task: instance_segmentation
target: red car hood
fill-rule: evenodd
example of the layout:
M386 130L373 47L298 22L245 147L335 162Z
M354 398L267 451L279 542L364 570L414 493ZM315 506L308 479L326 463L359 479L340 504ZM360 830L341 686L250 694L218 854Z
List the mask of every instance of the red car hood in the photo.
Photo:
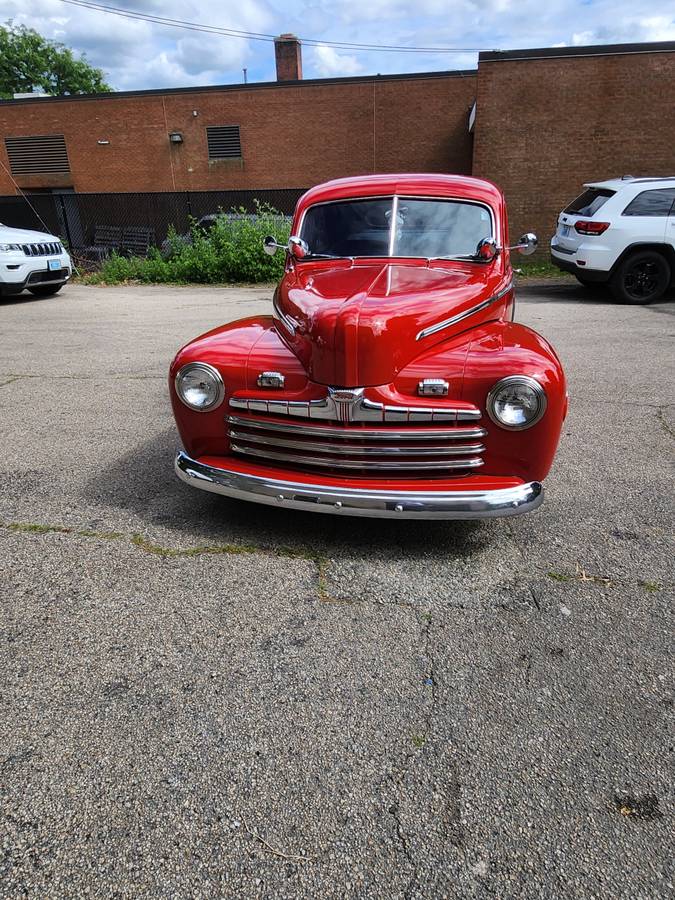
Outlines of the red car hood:
M497 293L503 284L503 276L494 271L495 266L458 265L452 269L424 263L374 263L370 265L354 265L342 261L320 267L303 266L285 275L276 298L277 309L295 325L295 333L288 341L313 382L342 387L372 386L390 383L399 371L436 342L450 337L498 314L492 306L434 335L418 340L420 331L468 310Z

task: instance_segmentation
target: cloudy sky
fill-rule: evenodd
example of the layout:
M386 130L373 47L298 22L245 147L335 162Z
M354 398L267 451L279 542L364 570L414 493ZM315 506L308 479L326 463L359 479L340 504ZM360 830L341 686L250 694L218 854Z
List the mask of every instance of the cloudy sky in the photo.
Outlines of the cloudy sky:
M305 78L466 68L475 66L477 54L464 48L499 49L664 40L675 40L675 14L667 14L668 4L656 4L651 0L429 0L294 0L240 0L224 2L188 0L99 0L104 5L213 26L275 35L285 31L316 40L425 47L461 48L461 53L394 53L335 49L328 45L304 46L303 58ZM187 31L71 6L61 0L0 0L0 21L14 20L86 54L90 62L103 69L111 86L119 90L238 82L242 80L242 67L247 67L249 81L274 80L273 43Z

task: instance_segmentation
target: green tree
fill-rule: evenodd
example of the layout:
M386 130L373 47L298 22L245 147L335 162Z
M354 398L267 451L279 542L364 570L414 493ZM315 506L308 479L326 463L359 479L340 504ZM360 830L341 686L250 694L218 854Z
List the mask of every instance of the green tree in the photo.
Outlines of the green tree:
M83 94L105 92L113 90L105 83L103 71L90 65L84 56L76 57L70 49L59 43L45 38L33 29L15 25L10 21L0 27L0 98L11 99L14 93L40 91L53 95Z

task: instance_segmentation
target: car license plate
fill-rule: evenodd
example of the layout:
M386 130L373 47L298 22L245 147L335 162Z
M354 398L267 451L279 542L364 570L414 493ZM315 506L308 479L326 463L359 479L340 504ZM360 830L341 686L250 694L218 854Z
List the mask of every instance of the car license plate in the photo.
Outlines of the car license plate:
M48 260L48 271L57 271L61 269L61 264L60 260Z
M570 226L568 225L562 225L560 228L560 236L565 237L569 236L570 230Z

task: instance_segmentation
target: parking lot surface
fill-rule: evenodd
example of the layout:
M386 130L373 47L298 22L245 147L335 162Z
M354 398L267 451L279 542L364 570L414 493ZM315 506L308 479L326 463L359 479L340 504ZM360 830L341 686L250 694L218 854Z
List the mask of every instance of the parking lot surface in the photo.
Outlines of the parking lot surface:
M270 310L269 288L69 287L57 298L0 300L0 896L48 897L507 898L576 897L673 897L673 584L674 304L626 308L565 281L520 287L517 317L553 341L567 370L572 404L542 509L527 517L478 523L399 522L319 516L231 501L191 489L175 480L171 464L177 440L167 396L166 368L179 345L224 321Z

